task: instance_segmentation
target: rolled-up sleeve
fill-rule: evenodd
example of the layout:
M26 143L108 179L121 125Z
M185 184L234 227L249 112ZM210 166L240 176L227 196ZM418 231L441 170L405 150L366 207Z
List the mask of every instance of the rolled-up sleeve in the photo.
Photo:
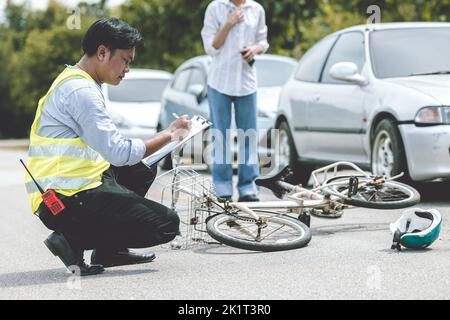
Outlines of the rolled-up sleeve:
M269 46L269 44L267 40L268 30L266 23L264 7L260 6L258 24L256 38L256 43L262 47L263 51L262 53L264 53L268 50Z
M213 2L208 5L205 14L203 27L201 31L201 35L205 51L208 55L212 56L216 55L220 52L220 48L218 49L214 48L212 44L216 35L220 29L220 25L216 13L216 4Z
M97 93L95 88L84 87L72 92L67 101L69 100L67 109L79 126L76 133L83 141L102 156L107 161L115 166L119 166L134 165L144 158L146 147L144 141L140 139L127 139L122 136L106 111L104 102L100 92Z

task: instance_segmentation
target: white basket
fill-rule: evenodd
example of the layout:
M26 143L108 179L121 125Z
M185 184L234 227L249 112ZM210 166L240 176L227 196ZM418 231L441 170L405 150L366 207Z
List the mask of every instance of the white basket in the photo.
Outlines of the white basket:
M148 192L146 198L162 204L177 212L180 218L180 231L181 235L177 236L175 240L168 244L171 249L189 249L197 245L210 243L215 241L206 233L206 225L205 221L209 214L203 210L196 210L201 208L206 196L214 196L214 194L211 181L188 166L180 166L163 173L156 178Z

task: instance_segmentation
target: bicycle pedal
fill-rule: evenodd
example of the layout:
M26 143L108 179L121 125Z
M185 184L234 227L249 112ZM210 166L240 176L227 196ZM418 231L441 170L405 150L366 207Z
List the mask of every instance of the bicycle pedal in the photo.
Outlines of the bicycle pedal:
M324 218L334 219L342 217L343 213L343 211L328 211L316 210L312 209L310 212L310 214L317 217Z
M348 197L351 197L357 194L358 190L359 181L357 177L352 176L349 178L348 193Z

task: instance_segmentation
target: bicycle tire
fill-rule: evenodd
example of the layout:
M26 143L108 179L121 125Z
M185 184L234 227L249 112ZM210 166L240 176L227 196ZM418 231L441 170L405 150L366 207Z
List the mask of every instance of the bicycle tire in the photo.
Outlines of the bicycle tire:
M341 198L345 204L366 208L381 209L399 209L414 206L420 202L420 195L418 191L411 186L395 181L388 181L378 185L365 185L362 190L357 190L357 193L351 197L349 197L342 193L349 189L344 183L352 176L338 176L325 181L325 184L334 183L338 183L340 178L342 181L342 185L334 185L323 189L323 192ZM359 182L366 180L371 179L363 176L353 176L358 178ZM365 195L372 196L369 200ZM382 197L384 192L385 199ZM377 193L379 194L377 199Z
M254 251L261 251L268 252L297 249L306 246L311 239L311 231L306 225L297 219L280 214L280 213L262 210L254 210L255 213L263 217L268 218L268 227L261 229L265 232L266 236L261 239L257 240L254 233L252 238L248 233L256 232L257 228L256 223L248 214L238 211L233 215L227 213L223 213L213 216L207 220L206 229L209 235L218 242L237 248ZM271 230L274 226L281 227L287 226L286 230L276 229L275 231L285 232L280 239L269 238ZM244 223L252 229L241 230ZM238 231L238 235L232 235L233 231ZM248 238L243 238L246 233ZM293 238L289 240L288 236ZM244 221L247 219L252 221Z

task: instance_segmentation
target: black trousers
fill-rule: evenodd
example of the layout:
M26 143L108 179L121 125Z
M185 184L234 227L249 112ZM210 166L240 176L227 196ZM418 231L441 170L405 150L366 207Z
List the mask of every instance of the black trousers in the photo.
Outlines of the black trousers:
M141 163L133 166L117 167L111 166L102 176L102 185L96 188L80 192L70 197L59 196L66 208L55 217L42 202L38 211L39 217L46 227L62 234L75 249L82 250L98 249L107 250L114 250L122 248L144 248L166 243L174 239L179 229L179 217L174 211L156 202L143 198L156 176L156 167L150 170Z

